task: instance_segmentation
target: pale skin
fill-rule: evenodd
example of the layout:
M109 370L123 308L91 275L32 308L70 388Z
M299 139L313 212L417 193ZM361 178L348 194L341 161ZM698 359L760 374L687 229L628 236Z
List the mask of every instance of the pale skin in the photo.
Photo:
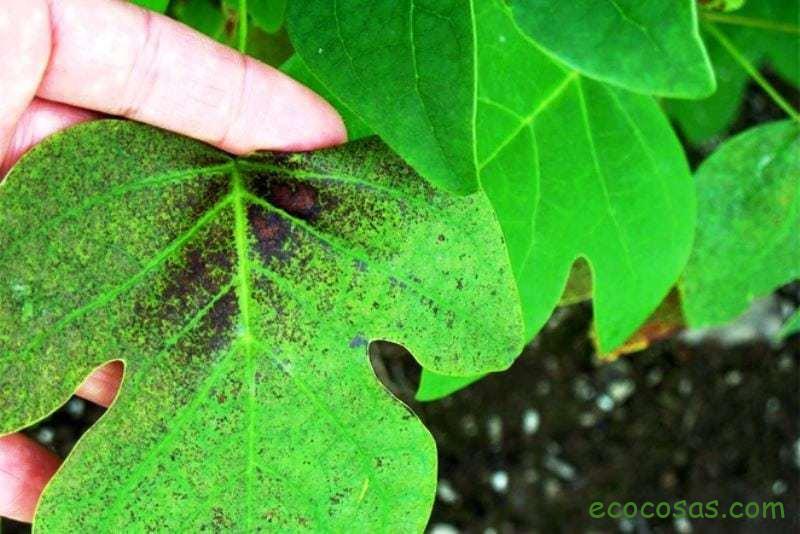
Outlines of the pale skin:
M30 148L51 134L69 126L105 115L121 116L193 137L237 155L261 149L284 150L310 150L345 142L347 133L337 112L319 96L274 69L223 46L167 18L140 9L119 0L0 0L0 177ZM0 515L31 523L42 490L60 465L59 458L21 433L0 438ZM106 408L113 402L124 371L120 362L112 362L91 374L75 393Z

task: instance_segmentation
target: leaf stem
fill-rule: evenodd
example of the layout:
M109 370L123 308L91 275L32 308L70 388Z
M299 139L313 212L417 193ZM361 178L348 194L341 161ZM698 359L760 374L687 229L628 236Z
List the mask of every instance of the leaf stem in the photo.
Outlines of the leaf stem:
M242 53L246 53L248 28L247 7L247 0L238 0L237 34L238 40L237 48Z
M800 27L792 24L777 22L770 20L727 14L706 12L702 14L702 18L706 21L714 22L731 25L742 26L771 31L787 33L800 35Z
M725 34L721 31L712 23L705 23L704 27L726 50L740 65L762 88L778 106L790 116L795 122L800 122L800 115L766 79L758 70L736 47Z

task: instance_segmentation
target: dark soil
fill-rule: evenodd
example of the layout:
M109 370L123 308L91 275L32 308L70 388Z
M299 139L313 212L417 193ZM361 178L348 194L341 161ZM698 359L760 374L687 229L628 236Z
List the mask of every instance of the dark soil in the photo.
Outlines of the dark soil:
M581 333L589 328L590 312L585 304L561 312L508 372L491 376L441 402L420 405L410 400L417 371L402 358L383 358L396 393L409 402L433 433L440 450L440 486L430 526L437 534L452 532L488 533L577 532L779 532L798 531L800 454L798 375L800 341L797 337L778 347L759 339L731 348L711 339L697 344L675 338L609 364L597 364L591 344ZM600 520L589 517L590 503L683 501L719 501L720 512L736 501L782 501L785 520L694 520L656 519Z

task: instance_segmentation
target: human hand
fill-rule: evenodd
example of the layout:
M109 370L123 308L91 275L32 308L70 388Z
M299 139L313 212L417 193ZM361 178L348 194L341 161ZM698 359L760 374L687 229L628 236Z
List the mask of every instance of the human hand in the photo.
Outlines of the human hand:
M341 143L347 138L344 126L336 111L316 94L274 69L227 48L167 18L118 0L0 0L0 177L4 174L25 151L55 131L108 113L159 126L209 143L238 155L258 149L307 150ZM59 458L20 433L0 438L0 515L30 523L41 492L60 464ZM106 408L114 400L122 375L122 365L114 361L93 373L75 393Z

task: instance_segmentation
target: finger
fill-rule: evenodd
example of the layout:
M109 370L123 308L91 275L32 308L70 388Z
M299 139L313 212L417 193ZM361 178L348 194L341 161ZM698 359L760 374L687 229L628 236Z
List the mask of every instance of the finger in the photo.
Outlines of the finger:
M0 178L28 150L50 135L75 124L96 118L97 115L91 112L63 104L48 101L36 98L19 118L7 147L4 160L0 160Z
M123 367L122 363L118 361L113 361L103 366L94 371L78 389L76 392L77 395L104 407L110 406L113 402L119 389L123 374Z
M38 91L40 97L141 121L197 138L237 154L259 149L301 150L344 142L346 135L342 121L333 108L313 92L276 70L238 53L168 18L123 2L106 0L76 0L57 2L50 0L50 15L53 47L48 67Z
M16 124L33 98L47 65L50 52L50 37L47 5L43 0L3 0L0 11L0 165L5 159L5 153L14 134Z
M0 515L24 522L32 522L37 504L44 487L59 467L60 461L57 456L29 438L21 434L14 434L0 438Z

